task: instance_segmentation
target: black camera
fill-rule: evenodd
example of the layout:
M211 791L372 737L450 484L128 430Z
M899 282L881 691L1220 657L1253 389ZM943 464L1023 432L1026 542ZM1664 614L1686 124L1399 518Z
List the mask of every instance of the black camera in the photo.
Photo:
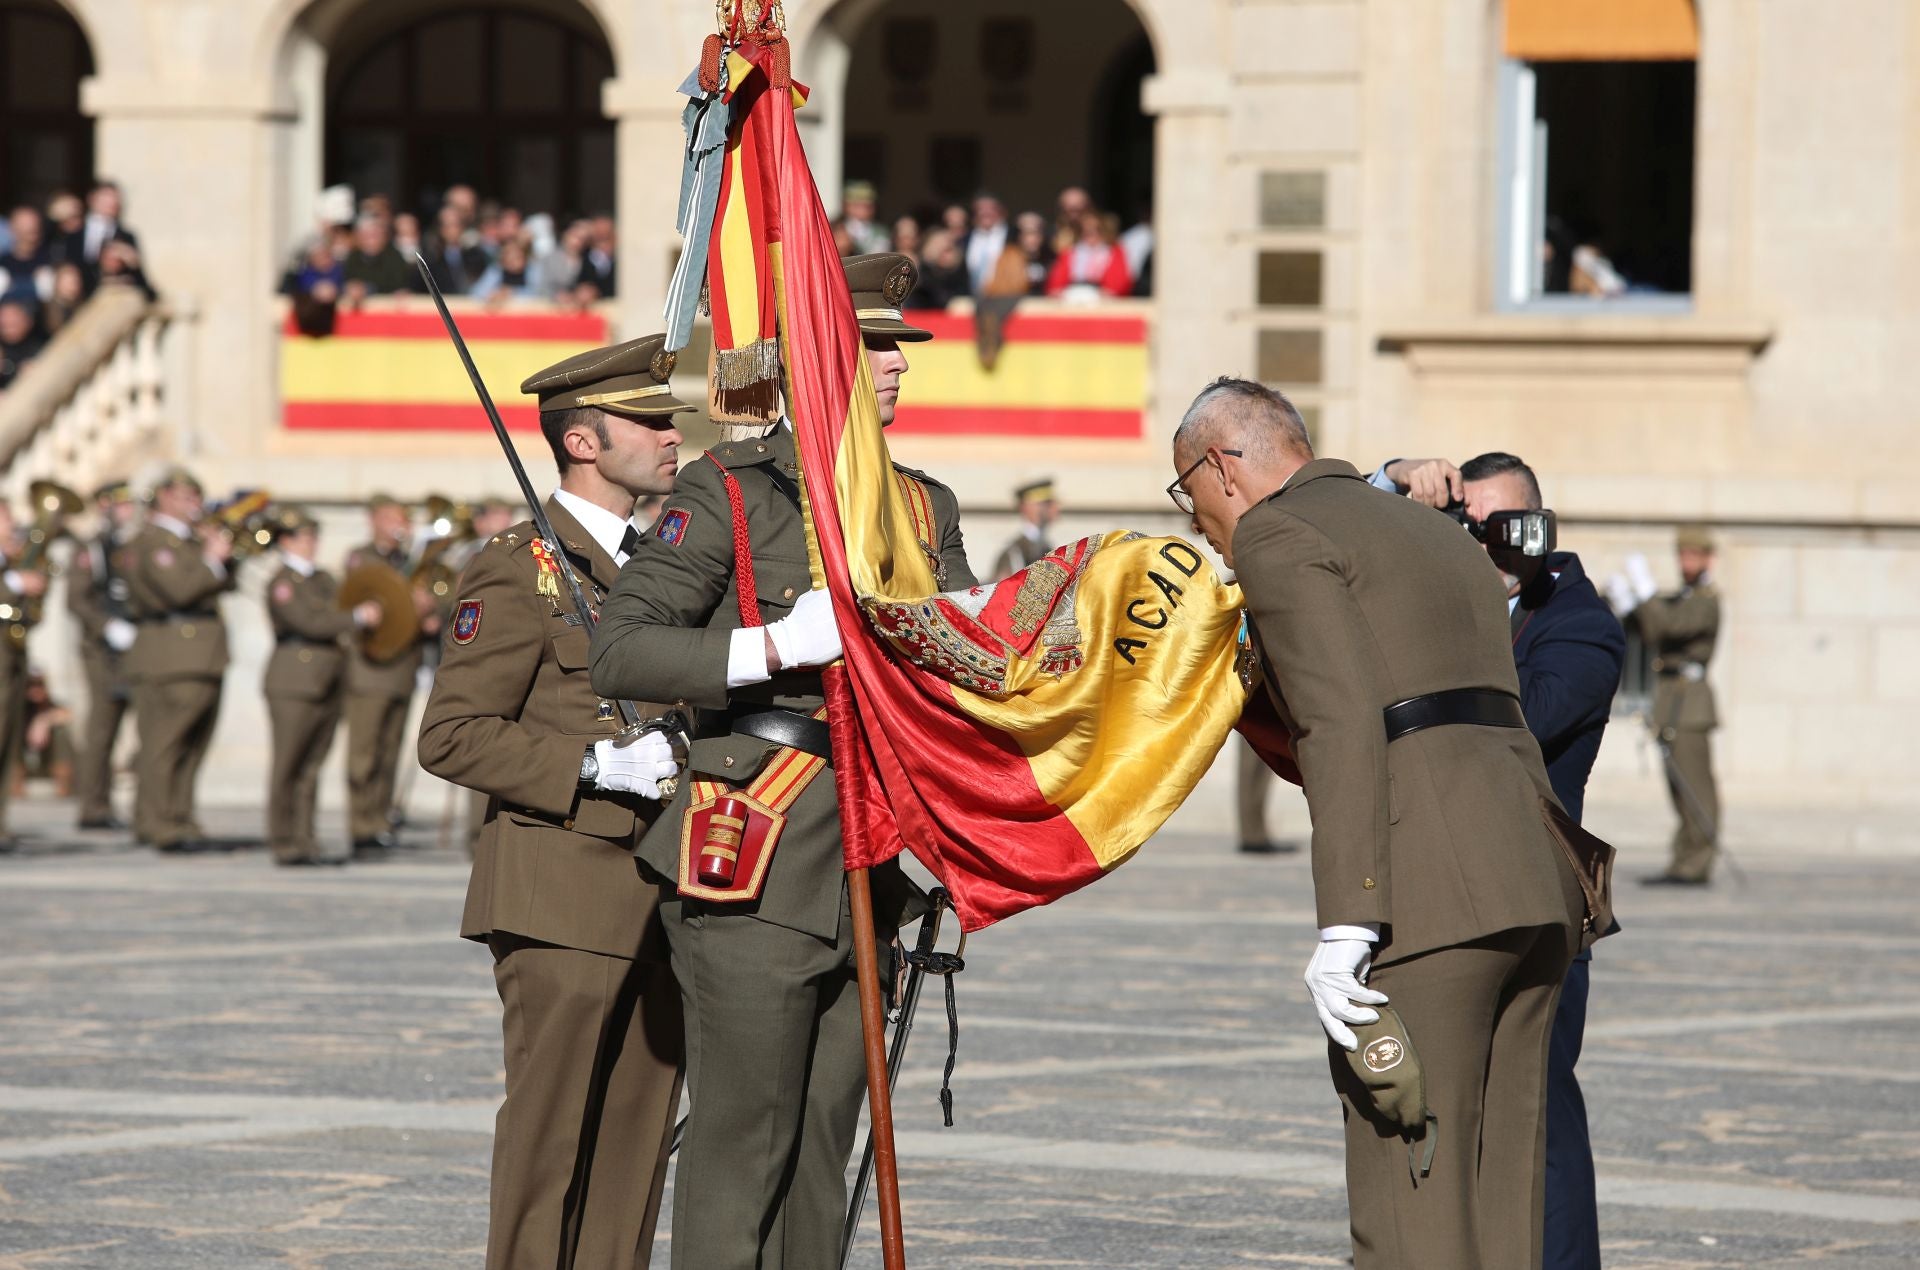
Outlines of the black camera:
M1467 514L1464 501L1456 500L1443 509L1444 513L1461 525L1478 541L1493 549L1532 558L1543 558L1554 552L1557 542L1557 518L1552 510L1508 510L1491 513L1484 521L1473 520Z

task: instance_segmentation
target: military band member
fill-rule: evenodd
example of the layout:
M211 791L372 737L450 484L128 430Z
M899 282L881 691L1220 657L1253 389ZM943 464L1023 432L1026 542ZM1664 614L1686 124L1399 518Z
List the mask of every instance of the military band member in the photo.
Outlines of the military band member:
M1290 732L1312 819L1312 861L1319 941L1306 973L1345 1116L1349 1203L1356 1270L1536 1270L1541 1265L1547 1052L1550 1026L1585 911L1585 899L1544 818L1554 799L1539 749L1522 716L1503 580L1477 542L1435 510L1379 494L1349 463L1315 457L1298 413L1280 393L1244 380L1220 379L1197 396L1176 434L1174 500L1239 576L1270 702ZM1376 1022L1390 1000L1425 1071L1425 1101L1438 1120L1423 1130L1417 1163L1401 1130L1381 1116L1348 1057L1360 1048L1352 1028ZM1397 1048L1366 1065L1378 1074L1404 1057Z
M128 586L129 608L139 630L124 663L131 681L139 747L134 827L136 839L169 854L202 849L204 834L195 817L195 781L213 736L228 659L227 632L219 610L219 597L231 587L231 540L224 533L202 527L203 497L199 482L182 468L165 471L152 491L148 521L121 552L119 569Z
M26 724L28 601L44 596L48 578L43 571L18 568L15 563L20 555L16 523L10 506L0 501L0 854L11 852L16 845L7 828L8 806L13 782L12 774L21 759Z
M317 566L318 524L299 509L285 509L278 517L276 543L282 564L267 587L267 605L275 639L263 683L271 722L273 746L268 802L268 844L276 864L290 866L346 864L345 854L322 850L314 831L319 772L332 743L342 711L346 651L340 637L379 622L380 605L369 601L344 612L337 603L338 584L332 575Z
M691 1117L676 1167L672 1264L679 1270L807 1270L838 1265L848 1165L864 1086L862 1036L839 818L830 760L819 669L839 657L839 638L827 593L811 590L793 433L784 422L763 436L721 444L685 469L659 517L620 576L593 642L593 683L601 692L686 701L700 709L700 731L680 794L641 842L641 859L662 878L677 879L692 789L703 782L783 803L785 823L757 900L740 903L675 895L662 908L687 1020ZM899 344L931 337L900 320L899 305L914 283L914 266L904 255L849 258L845 265L884 422L892 419L907 363ZM902 468L931 565L947 590L973 585L951 490ZM891 939L911 891L896 862L873 869L877 938ZM744 531L758 626L744 621L737 531ZM735 521L729 494L738 494L742 517Z
M1030 566L1046 555L1055 545L1048 533L1058 516L1058 502L1052 478L1027 483L1015 490L1016 506L1021 523L1019 530L997 557L992 572L994 579L1006 578Z
M88 689L88 704L78 764L78 826L82 829L115 829L125 827L115 816L112 802L113 752L131 701L131 687L124 668L125 655L132 647L137 631L130 618L127 586L115 563L121 550L138 529L138 504L127 481L112 481L95 490L94 502L99 518L98 532L74 554L69 572L66 604L82 633L82 662Z
M1642 880L1653 884L1708 885L1717 852L1721 808L1711 760L1711 735L1719 723L1714 692L1707 678L1721 623L1720 596L1711 574L1716 547L1709 533L1700 527L1686 527L1677 534L1676 549L1682 585L1676 592L1658 595L1643 556L1628 561L1633 604L1621 605L1618 586L1611 588L1624 619L1636 623L1652 654L1652 668L1656 677L1651 724L1668 755L1668 787L1678 821L1672 840L1670 864L1665 872Z
M655 732L624 742L615 703L596 694L587 676L589 637L559 569L572 568L590 604L599 605L636 542L630 517L636 495L672 489L680 439L672 417L690 408L667 389L673 360L655 336L581 354L528 378L521 390L539 395L542 428L560 470L560 485L544 507L567 559L554 560L528 521L492 537L462 577L454 617L422 725L418 756L428 772L490 796L493 810L476 847L461 934L491 947L502 1006L507 1094L496 1121L487 1265L502 1270L547 1266L642 1270L648 1263L679 1099L680 1007L657 911L670 890L643 873L632 851L660 811L658 781L678 774L669 745ZM662 708L639 703L642 719Z
M373 661L357 642L348 647L345 710L348 740L347 766L349 835L355 859L379 858L397 844L395 791L409 713L428 636L437 636L439 619L427 597L416 595L416 606L421 614L422 640L388 661ZM349 552L345 566L348 573L366 562L384 563L404 577L411 576L411 518L407 506L386 494L375 494L369 501L370 540Z

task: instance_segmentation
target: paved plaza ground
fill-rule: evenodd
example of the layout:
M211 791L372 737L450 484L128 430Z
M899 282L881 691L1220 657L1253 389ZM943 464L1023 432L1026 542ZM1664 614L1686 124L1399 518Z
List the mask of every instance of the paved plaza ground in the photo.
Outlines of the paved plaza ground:
M497 1005L484 950L455 938L465 861L425 840L393 861L336 871L275 871L260 850L164 861L100 837L57 833L52 808L17 807L24 852L0 860L0 1268L477 1267L483 1252L490 1124L501 1084ZM945 1035L937 997L928 997L898 1102L909 1262L918 1268L1344 1266L1347 1262L1339 1120L1317 1027L1298 980L1311 940L1310 880L1305 855L1245 858L1220 841L1169 834L1090 892L975 937L959 985L962 1032L955 1129L942 1130L935 1098ZM1583 1077L1592 1111L1609 1267L1914 1267L1920 1250L1920 860L1823 850L1751 853L1744 887L1725 880L1706 893L1622 887L1623 934L1600 946ZM1624 844L1624 879L1655 867L1659 853L1647 842ZM236 813L213 826L239 836L258 814ZM871 1242L856 1264L879 1265Z

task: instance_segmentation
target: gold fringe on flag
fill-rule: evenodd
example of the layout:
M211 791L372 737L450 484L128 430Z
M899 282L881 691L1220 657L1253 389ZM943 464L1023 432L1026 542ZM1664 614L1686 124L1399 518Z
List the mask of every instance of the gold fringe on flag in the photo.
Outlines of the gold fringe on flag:
M760 425L775 423L780 416L781 390L779 344L777 339L761 339L737 348L714 350L709 367L709 414L714 423Z

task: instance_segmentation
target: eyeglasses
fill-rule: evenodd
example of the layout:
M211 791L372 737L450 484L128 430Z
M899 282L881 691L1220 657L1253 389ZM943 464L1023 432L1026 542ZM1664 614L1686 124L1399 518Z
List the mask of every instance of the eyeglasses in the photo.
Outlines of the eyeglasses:
M1193 464L1181 472L1165 491L1169 498L1183 514L1193 515L1195 508L1192 496L1185 488L1186 479L1207 462L1211 454L1236 457L1244 457L1243 452L1237 448L1206 452Z

